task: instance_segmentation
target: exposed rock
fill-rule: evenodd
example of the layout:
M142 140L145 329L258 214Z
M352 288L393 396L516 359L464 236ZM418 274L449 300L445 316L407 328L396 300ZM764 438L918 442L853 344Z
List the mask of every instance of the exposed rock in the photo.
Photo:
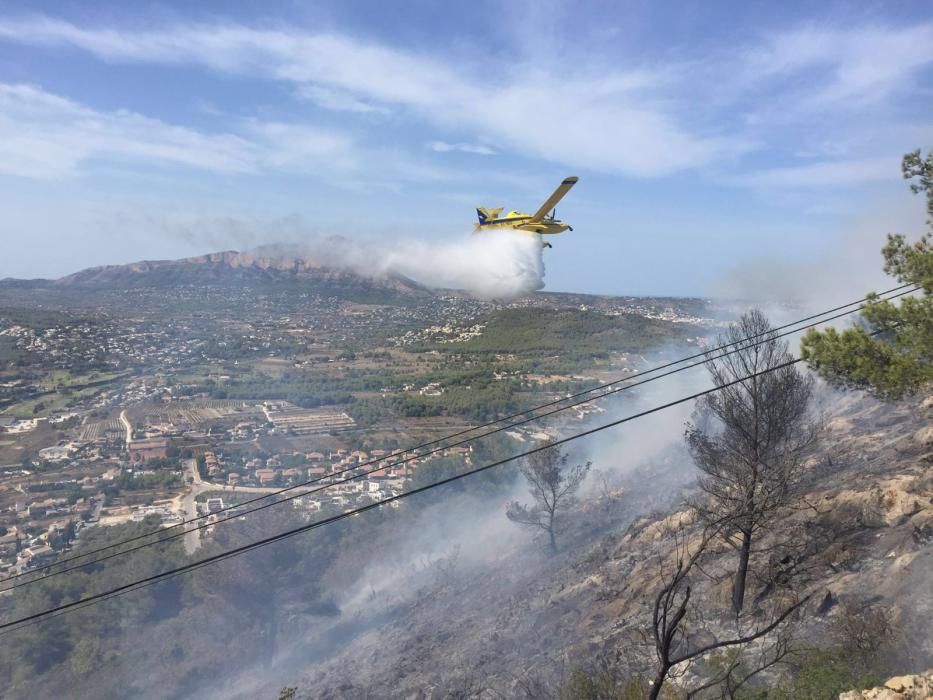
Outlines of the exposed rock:
M663 519L655 522L642 529L638 534L638 539L645 542L658 541L683 528L694 523L696 519L696 513L692 510L686 510L674 513Z
M925 447L933 446L933 426L927 426L917 431L914 435L914 441L919 445Z
M382 606L372 625L362 625L351 635L341 634L339 648L329 657L299 662L302 687L314 690L301 697L357 698L363 686L373 695L424 699L440 688L449 697L471 697L463 691L477 683L502 697L543 697L535 683L558 685L575 667L587 668L599 659L620 659L635 668L655 661L645 639L647 608L657 590L659 572L674 565L664 559L672 533L679 533L681 548L692 549L700 529L679 495L658 505L647 497L665 488L675 494L685 469L678 467L644 469L623 484L626 490L613 509L580 508L569 519L560 554L552 557L522 540L460 569L451 586L433 593L419 593L416 582L400 587L413 595ZM868 598L890 611L899 640L923 668L933 659L933 642L928 625L933 616L933 546L933 462L915 446L914 436L930 422L915 400L889 404L854 394L842 394L834 406L833 431L815 455L806 481L806 499L785 524L822 539L811 563L820 573L818 592L796 632L815 647L827 646L840 601ZM696 590L717 609L729 609L734 549L724 541L709 549L714 556ZM873 695L848 694L849 700L928 697L906 692L892 681ZM613 525L590 526L596 513L617 518ZM353 692L340 686L349 676L354 680ZM777 676L767 680L779 684L787 679Z
M930 700L933 696L933 669L922 674L908 675L894 677L885 682L883 686L861 691L854 690L840 694L839 700Z
M849 433L853 428L853 420L845 417L835 417L826 423L826 428L829 432L836 433Z
M892 526L931 506L930 495L925 486L923 478L915 475L898 475L896 477L871 484L865 489L846 489L839 492L833 500L832 507L838 508L844 505L858 507L862 512L864 525L872 527Z

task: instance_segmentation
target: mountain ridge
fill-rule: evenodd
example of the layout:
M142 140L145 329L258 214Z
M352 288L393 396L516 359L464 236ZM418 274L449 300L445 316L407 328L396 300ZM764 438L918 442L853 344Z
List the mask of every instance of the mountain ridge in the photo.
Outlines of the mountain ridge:
M434 296L430 289L401 274L365 275L350 269L325 265L315 258L276 246L268 246L247 251L228 250L177 259L145 260L122 264L89 267L56 279L28 279L6 278L0 281L0 286L25 289L74 287L89 288L122 287L132 288L174 286L188 284L208 285L291 284L305 285L315 290L340 296L354 296L381 293L397 297L423 297Z

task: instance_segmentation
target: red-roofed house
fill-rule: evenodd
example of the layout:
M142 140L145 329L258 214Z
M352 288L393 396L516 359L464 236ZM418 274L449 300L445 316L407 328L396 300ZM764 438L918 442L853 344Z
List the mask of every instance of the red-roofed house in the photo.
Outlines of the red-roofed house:
M275 478L277 473L275 469L257 469L254 474L261 484L266 484L272 482Z

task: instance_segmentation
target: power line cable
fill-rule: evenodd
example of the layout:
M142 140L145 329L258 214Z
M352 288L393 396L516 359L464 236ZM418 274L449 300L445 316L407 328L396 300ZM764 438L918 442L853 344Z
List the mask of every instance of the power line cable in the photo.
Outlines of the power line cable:
M411 447L399 452L395 456L421 450L458 437L462 435L496 425L502 422L604 389L609 388L621 381L628 381L630 378L620 378L531 408ZM377 459L368 461L323 477L312 479L277 490L237 504L224 507L215 513L220 513L247 505L316 483L325 478L331 478L382 461ZM195 522L201 517L193 517L170 526L138 535L100 548L59 560L50 566L57 566L115 548ZM644 376L703 356L710 352L715 352L735 344L761 337L764 334L757 334L733 343L727 343L711 349L669 362L647 370L638 376ZM768 332L779 331L841 310L862 303L865 299L859 299L775 328ZM0 579L0 583L37 573L35 571L26 571ZM911 286L909 283L881 292L879 296L885 296ZM444 445L419 456L425 457L451 447L451 445ZM827 322L834 319L825 319L820 322ZM483 437L493 433L486 433L478 437ZM895 296L901 296L915 289Z
M0 635L15 631L14 626L21 625L46 617L52 617L82 608L174 577L291 537L385 505L459 480L521 458L597 433L601 431L719 391L723 389L801 362L803 358L796 358L767 369L676 400L568 437L553 441L519 454L441 480L320 521L296 528L180 567L133 582L117 588L0 625ZM869 336L878 335L893 329L889 328L871 332Z
M628 378L603 385L602 387L613 387L598 396L586 398L571 404L500 427L477 436L462 440L424 454L415 454L407 458L388 464L381 464L371 469L359 472L341 480L307 491L303 491L285 498L242 511L230 512L224 519L200 524L193 528L172 534L154 541L145 543L96 559L47 573L41 576L0 589L0 593L18 588L121 556L155 545L160 544L215 525L224 524L238 517L244 516L277 505L320 492L329 488L341 485L384 469L389 469L424 457L444 449L448 449L561 412L585 402L597 400L665 377L703 365L712 360L719 359L738 352L741 348L735 349L713 357L708 355L721 348L742 344L766 334L758 334L731 343L722 345L694 356L650 370L650 372L700 356L708 356L702 361L619 387L612 386L623 381L632 381ZM162 530L141 535L51 564L43 569L19 574L0 580L3 583L26 574L34 574L71 561L105 551L139 539L163 532L172 528L164 528ZM284 492L319 482L325 478L330 478L358 470L365 466L373 464L378 460L372 461L336 472L331 475L314 479L299 485L294 485L256 499L225 508L216 512L230 511ZM859 307L774 336L775 340L845 316L859 310L864 307ZM916 291L915 288L887 298L889 300ZM798 324L807 319L802 320L773 329L769 333L779 329ZM541 406L555 405L563 400L558 400ZM821 316L836 310L833 309L815 316ZM196 518L185 522L192 522L201 518ZM576 396L581 396L587 392L582 392ZM526 413L538 409L529 409ZM767 340L754 344L759 345ZM574 397L566 397L564 400ZM647 372L639 375L644 376Z
M801 362L803 358L796 358L776 366L653 408L541 446L487 465L452 476L398 495L386 498L374 503L261 540L158 574L88 597L0 625L0 636L13 632L31 623L46 617L56 617L122 595L239 555L260 547L339 521L431 489L442 486L544 450L570 442L671 407L721 390L748 380ZM892 328L873 331L869 336L876 336Z
M801 363L802 358L796 358L775 366L672 401L573 435L547 443L518 454L410 490L355 509L279 533L175 568L130 582L106 591L88 596L10 621L0 624L0 634L16 629L48 617L100 602L159 582L254 550L380 507L457 481L548 449L560 446L683 403L703 397L760 376Z
M597 386L482 424L397 452L395 456L423 449L477 430L483 429L513 418L604 389L622 381L629 381L629 378L622 378ZM62 559L48 566L57 566L104 551L125 545L197 521L201 517L194 517L174 524L166 528L150 531L107 546ZM237 504L225 507L215 513L220 513L273 497L292 490L304 487L322 480L373 464L382 460L370 460L350 468L339 471L325 477L320 477L286 487ZM736 343L729 343L649 369L638 376L644 376L731 346ZM768 332L778 331L840 310L860 303L864 300L860 299L774 328ZM36 571L26 571L0 579L0 583L36 573ZM879 296L884 296L912 285L906 284L882 292ZM427 456L452 446L448 445L420 455ZM758 334L736 342L740 343L762 336ZM916 288L890 298L916 291ZM834 319L824 319L820 322L827 322ZM482 437L492 433L485 433Z

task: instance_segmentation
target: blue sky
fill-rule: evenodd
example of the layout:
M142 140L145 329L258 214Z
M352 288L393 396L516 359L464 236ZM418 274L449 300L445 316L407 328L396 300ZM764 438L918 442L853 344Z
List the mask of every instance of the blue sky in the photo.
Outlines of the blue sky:
M547 2L279 4L271 15L268 3L10 3L0 9L0 277L58 276L91 265L170 257L332 234L387 241L402 237L441 241L469 235L476 204L533 210L563 176L576 174L581 182L558 209L575 228L546 253L548 289L608 293L705 294L742 266L832 259L842 247L861 246L847 257L859 270L880 267L877 251L887 230L921 229L924 209L899 177L899 158L906 150L933 145L933 9L929 3L747 3Z

